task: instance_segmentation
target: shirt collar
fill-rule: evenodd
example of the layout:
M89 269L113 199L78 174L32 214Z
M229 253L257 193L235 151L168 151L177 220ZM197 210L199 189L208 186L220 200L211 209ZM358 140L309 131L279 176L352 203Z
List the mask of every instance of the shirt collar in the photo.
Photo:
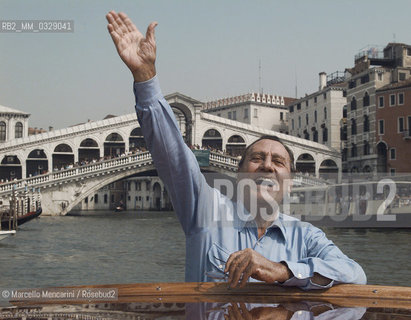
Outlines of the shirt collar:
M240 218L242 217L246 217L250 215L250 214L246 208L240 203L235 203L237 211L236 209L237 214L235 216L235 226L239 231L240 232L245 228L257 228L256 224L254 220L249 220L247 221L243 219ZM285 215L280 212L277 217L267 229L267 232L276 228L278 228L281 232L285 240L286 238L286 229L284 225L284 216Z

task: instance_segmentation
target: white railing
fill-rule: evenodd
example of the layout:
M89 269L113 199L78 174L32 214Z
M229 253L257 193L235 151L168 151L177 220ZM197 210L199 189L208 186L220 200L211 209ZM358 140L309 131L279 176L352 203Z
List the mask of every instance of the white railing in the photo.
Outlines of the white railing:
M0 184L0 194L7 194L12 192L13 188L17 191L25 188L26 186L31 188L50 183L61 182L79 177L86 177L99 172L106 172L111 170L109 169L116 169L138 163L145 165L151 164L152 162L151 154L148 152L143 152L141 153L128 155L116 158L88 164L86 165L48 173L27 178L8 182ZM213 152L211 152L210 157L211 165L218 166L224 165L225 167L229 166L232 171L235 171L238 165L238 159L233 157L228 156Z
M140 163L142 165L147 165L152 164L151 154L148 152L143 152L141 153L128 155L121 157L102 161L54 172L18 180L11 181L6 183L0 184L0 194L7 194L11 193L13 189L17 190L21 190L27 187L37 187L45 184L65 181L80 177L84 178L95 174L96 173L107 172L111 169L117 170L117 169ZM210 152L210 165L220 167L224 167L232 171L237 171L239 161L238 158L214 152ZM305 185L322 185L327 184L322 180L314 177L297 174L294 177L295 182Z
M216 163L217 164L229 165L234 172L238 167L239 160L238 159L234 157L213 152L210 152L210 161L212 161Z
M117 169L128 165L132 165L137 163L146 164L151 164L152 162L151 154L148 152L142 152L144 153L132 154L117 158L106 160L85 165L54 172L18 180L11 181L6 183L0 184L0 194L5 193L10 193L13 189L18 190L26 187L34 187L52 182L61 182L66 180L70 180L76 177L85 176L99 172L103 172L110 171L107 169Z

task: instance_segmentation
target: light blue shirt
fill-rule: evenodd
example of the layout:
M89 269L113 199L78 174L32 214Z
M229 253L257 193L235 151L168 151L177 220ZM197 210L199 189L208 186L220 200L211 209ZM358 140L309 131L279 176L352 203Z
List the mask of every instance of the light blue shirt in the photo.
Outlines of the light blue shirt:
M332 241L328 240L323 232L310 224L281 214L259 240L257 230L253 223L247 223L238 218L240 212L244 214L244 208L238 205L207 184L194 155L184 142L172 110L162 94L157 76L148 81L134 84L137 116L148 148L151 154L159 176L165 184L186 237L186 259L185 278L187 282L217 281L209 276L210 273L223 273L227 259L231 253L248 248L253 249L271 261L286 263L294 276L282 284L286 286L297 286L303 289L319 289L329 287L337 283L347 283L366 284L366 277L364 271L356 262L344 255ZM315 272L333 280L325 287L312 283L310 279Z

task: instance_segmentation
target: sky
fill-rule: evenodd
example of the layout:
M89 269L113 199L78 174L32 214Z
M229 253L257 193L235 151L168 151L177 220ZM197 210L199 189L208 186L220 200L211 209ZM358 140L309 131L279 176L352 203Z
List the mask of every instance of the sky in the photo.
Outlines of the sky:
M56 129L92 120L102 119L108 114L120 115L134 112L134 101L131 74L119 58L107 30L106 13L111 10L126 12L143 34L151 21L159 21L156 29L157 55L156 66L163 94L178 92L204 102L226 97L259 91L259 65L261 60L261 86L265 93L294 97L300 97L318 90L318 73L340 71L353 66L355 54L368 45L384 46L393 41L411 44L410 20L411 0L380 1L372 0L338 0L291 0L287 1L267 0L210 0L206 1L182 0L69 0L0 0L0 20L74 20L74 33L0 33L0 104L30 113L29 123L31 127L47 128L51 125Z

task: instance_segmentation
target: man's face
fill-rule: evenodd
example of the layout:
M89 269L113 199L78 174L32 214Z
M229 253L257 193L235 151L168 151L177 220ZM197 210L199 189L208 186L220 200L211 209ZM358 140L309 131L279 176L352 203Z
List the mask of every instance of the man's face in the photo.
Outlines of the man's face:
M263 193L274 199L279 205L283 198L284 189L288 190L291 185L289 179L291 179L291 167L289 154L285 148L280 142L268 139L264 139L254 144L248 151L243 164L239 170L239 180L246 178L251 179L257 184L257 190L255 190L255 196L257 199L257 203L261 204L261 201L265 201ZM250 195L254 195L252 191Z

